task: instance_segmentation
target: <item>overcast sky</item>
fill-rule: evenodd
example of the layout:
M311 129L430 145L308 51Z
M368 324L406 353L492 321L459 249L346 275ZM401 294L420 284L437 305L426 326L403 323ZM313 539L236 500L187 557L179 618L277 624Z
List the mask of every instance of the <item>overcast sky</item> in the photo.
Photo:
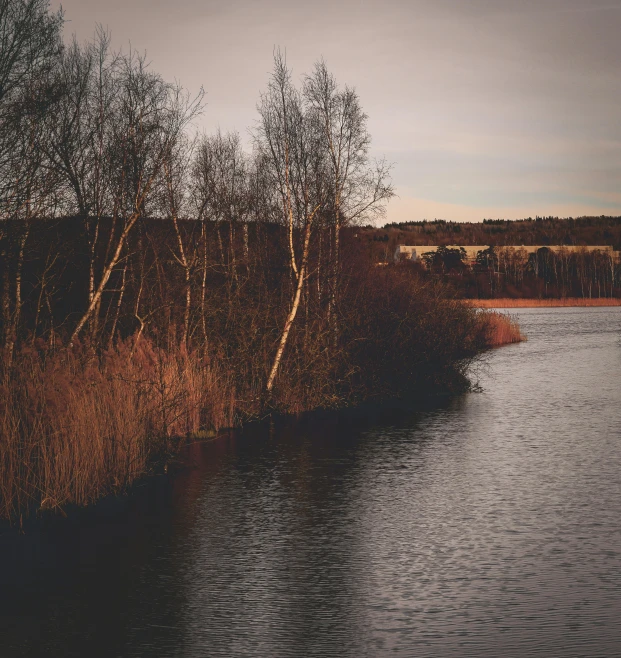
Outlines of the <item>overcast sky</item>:
M207 131L236 129L245 137L256 119L256 102L270 75L274 45L286 49L288 62L298 80L322 55L338 80L356 88L368 117L374 153L394 163L393 180L399 197L390 203L386 221L431 219L474 220L548 215L621 214L621 0L304 0L106 0L64 0L66 38L75 32L81 41L91 37L98 22L111 30L114 48L146 50L154 70L194 91L204 86L207 104L199 126Z

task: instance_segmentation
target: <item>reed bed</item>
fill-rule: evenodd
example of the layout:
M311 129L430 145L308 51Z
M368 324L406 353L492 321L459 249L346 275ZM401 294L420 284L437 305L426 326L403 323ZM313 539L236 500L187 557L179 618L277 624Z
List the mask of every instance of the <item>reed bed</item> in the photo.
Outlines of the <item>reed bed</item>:
M176 450L187 435L207 428L216 430L233 424L233 389L227 377L206 356L180 349L163 351L144 338L137 345L133 338L120 343L100 356L81 348L51 352L32 348L20 351L10 372L3 372L0 391L0 517L11 518L35 509L61 509L68 504L85 505L108 493L118 493L147 471L155 455Z
M525 341L526 337L522 333L517 320L506 314L493 311L487 311L479 314L480 330L484 337L485 345L489 348Z
M621 299L617 298L570 298L548 299L503 298L496 299L484 299L466 300L470 305L480 308L518 308L551 307L610 307L621 306Z
M254 345L239 321L238 355L232 357L224 348L232 338L230 332L210 347L200 343L190 350L173 338L149 336L129 337L100 352L87 343L68 349L23 343L11 360L0 361L0 518L19 519L21 515L43 510L64 510L68 504L87 505L104 495L119 493L151 469L157 458L175 454L190 437L202 437L268 412L295 413L321 408L337 408L401 395L416 396L435 390L466 390L468 365L485 349L525 339L515 321L505 314L476 310L455 299L447 299L442 288L423 287L402 268L394 272L361 274L353 280L342 308L341 348L334 353L320 347L328 342L315 330L313 342L302 324L292 334L291 349L286 353L273 394L267 397L263 387L273 340L268 332Z

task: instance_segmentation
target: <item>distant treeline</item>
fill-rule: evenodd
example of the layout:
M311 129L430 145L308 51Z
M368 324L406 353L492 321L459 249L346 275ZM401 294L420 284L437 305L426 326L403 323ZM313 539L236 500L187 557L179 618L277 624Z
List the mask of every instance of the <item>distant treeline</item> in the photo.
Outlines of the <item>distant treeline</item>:
M573 247L554 250L544 247L531 254L522 249L510 247L490 247L479 252L474 263L466 262L464 249L442 247L433 253L425 254L423 246L423 268L419 267L421 277L450 281L460 296L468 298L613 298L621 297L621 263L617 253L596 250L592 251Z
M387 241L397 244L451 244L474 245L480 244L497 246L516 245L612 245L615 250L621 250L621 217L607 216L568 218L560 218L547 216L517 220L485 219L481 222L455 222L443 220L419 221L386 224L382 229L373 229L372 232Z
M573 249L556 253L544 248L534 255L519 251L519 245L565 245L572 247L596 245L611 245L617 252L621 247L621 217L604 217L558 218L551 217L519 220L486 220L482 223L460 223L441 220L387 224L381 229L368 226L358 230L358 238L366 244L370 259L380 262L393 260L397 245L421 245L419 252L424 254L424 245L443 245L448 247L427 261L429 267L419 269L420 276L448 281L460 296L469 298L510 297L518 298L603 297L621 297L621 262L605 252L590 252ZM481 254L476 264L467 264L464 255L448 245L490 245L492 249Z

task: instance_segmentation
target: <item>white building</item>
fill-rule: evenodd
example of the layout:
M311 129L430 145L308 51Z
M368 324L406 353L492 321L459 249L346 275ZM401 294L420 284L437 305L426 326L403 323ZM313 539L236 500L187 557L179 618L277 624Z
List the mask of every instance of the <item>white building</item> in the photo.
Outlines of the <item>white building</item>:
M495 250L509 250L522 251L528 254L535 253L544 248L556 253L567 252L590 252L599 251L608 255L614 260L618 261L620 257L620 252L613 251L613 247L609 245L585 246L545 245L508 246L496 246ZM435 252L439 247L430 245L420 245L414 246L398 245L395 252L394 257L395 263L404 260L409 260L416 261L420 260L423 254ZM466 253L466 262L474 263L479 252L489 249L489 245L445 245L451 249L456 249L463 248Z

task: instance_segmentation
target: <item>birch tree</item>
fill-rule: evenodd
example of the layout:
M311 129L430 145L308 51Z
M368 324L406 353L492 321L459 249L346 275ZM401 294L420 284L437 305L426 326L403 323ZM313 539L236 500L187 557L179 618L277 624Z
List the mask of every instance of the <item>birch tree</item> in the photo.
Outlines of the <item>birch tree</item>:
M115 82L116 93L111 137L113 148L109 156L112 160L110 169L112 173L111 186L113 198L112 226L110 230L110 248L106 257L98 284L86 310L78 322L69 342L73 343L93 314L99 303L111 275L121 259L130 233L137 221L151 210L155 200L154 190L174 146L188 124L201 108L202 93L192 99L180 86L167 83L158 75L149 71L144 57L132 52L121 60L119 77Z
M46 126L47 138L45 142L47 160L63 182L64 191L62 208L64 213L77 216L83 224L88 247L89 268L87 304L91 303L95 294L96 278L96 260L102 217L111 213L110 184L113 146L112 137L119 57L110 51L110 34L98 26L93 40L82 46L74 39L62 54L56 75L56 83L60 97L54 112L47 117ZM96 334L98 311L92 313L92 332Z
M292 83L291 73L281 52L275 54L274 70L266 93L262 95L258 107L260 119L255 138L256 147L269 167L273 186L277 189L281 202L282 220L286 228L290 268L293 282L289 308L280 336L267 380L266 389L269 394L272 390L299 307L303 289L307 279L310 248L313 225L326 200L325 175L325 164L323 154L319 146L317 124L305 106L303 97Z
M199 220L215 222L222 267L228 266L230 276L234 277L236 257L235 248L235 223L244 219L246 214L248 177L247 172L247 159L242 149L239 134L235 132L222 134L219 129L214 135L204 135L199 141L192 173L194 203ZM220 224L228 225L228 243L226 251L220 230Z
M0 208L1 300L0 307L3 343L10 361L20 319L22 300L22 272L26 245L33 219L50 210L53 205L54 180L46 170L41 147L43 120L54 104L56 94L50 79L62 48L60 33L63 20L61 12L49 14L47 0L0 0Z
M332 327L334 348L338 340L338 321L336 309L339 289L340 255L340 233L343 226L362 220L368 221L384 212L385 204L394 194L390 179L390 166L383 160L372 162L369 155L371 138L367 128L367 116L363 111L356 90L347 86L340 88L322 59L315 64L313 73L305 78L304 96L309 112L314 115L321 137L318 145L325 153L330 193L330 206L326 211L331 237L331 258L329 279L328 314Z
M163 207L165 215L171 220L175 234L177 249L173 251L174 258L183 270L184 278L184 295L185 299L183 319L182 342L187 345L190 332L190 318L192 302L192 275L196 265L197 257L194 234L185 236L180 226L180 216L188 206L189 188L188 173L192 159L194 145L193 141L182 135L172 149L164 164Z

